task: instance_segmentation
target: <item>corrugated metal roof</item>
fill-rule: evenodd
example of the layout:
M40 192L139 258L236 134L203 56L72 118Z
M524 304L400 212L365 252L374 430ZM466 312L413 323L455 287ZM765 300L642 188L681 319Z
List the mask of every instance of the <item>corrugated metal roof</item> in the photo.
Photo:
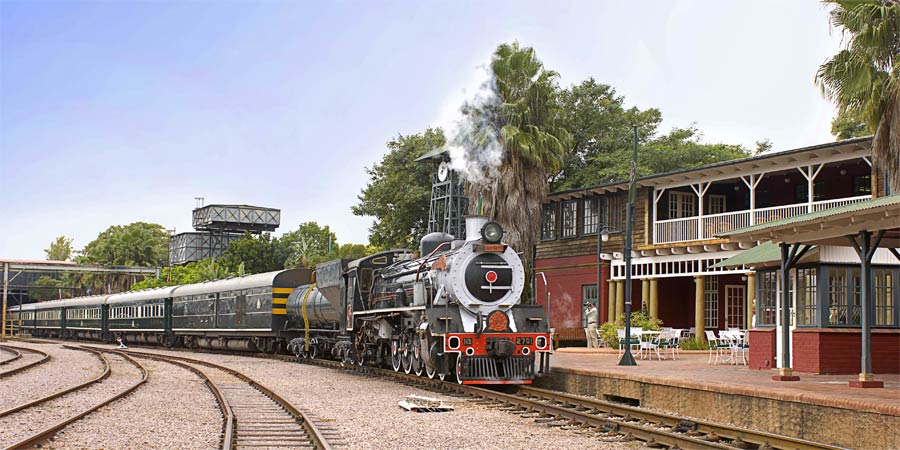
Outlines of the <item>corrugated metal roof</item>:
M726 268L742 266L754 267L775 265L780 264L781 258L781 253L780 246L771 241L767 241L759 245L744 251L732 257L719 262L711 266L714 268ZM807 252L801 260L804 263L817 258L815 250Z

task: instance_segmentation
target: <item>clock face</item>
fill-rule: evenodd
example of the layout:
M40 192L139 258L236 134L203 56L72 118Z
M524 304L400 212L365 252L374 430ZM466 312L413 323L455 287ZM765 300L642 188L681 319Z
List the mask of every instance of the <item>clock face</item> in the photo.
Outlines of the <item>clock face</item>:
M438 168L438 172L437 173L439 181L444 181L448 178L450 169L446 162L441 162L441 163Z

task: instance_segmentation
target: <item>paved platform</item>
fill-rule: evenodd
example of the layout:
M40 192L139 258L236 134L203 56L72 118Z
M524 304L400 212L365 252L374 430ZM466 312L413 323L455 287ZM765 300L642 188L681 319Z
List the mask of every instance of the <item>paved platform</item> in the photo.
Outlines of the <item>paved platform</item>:
M619 352L608 349L563 348L556 351L551 358L552 376L536 380L537 385L601 398L637 401L640 405L676 414L734 424L852 448L900 448L900 433L885 431L900 429L900 374L878 374L875 379L884 381L885 387L881 389L850 388L847 383L857 375L819 375L799 373L800 381L786 382L772 381L773 370L750 370L747 366L725 364L707 365L707 352L682 352L678 360L636 359L638 366L618 366ZM847 428L849 424L858 427L854 432Z

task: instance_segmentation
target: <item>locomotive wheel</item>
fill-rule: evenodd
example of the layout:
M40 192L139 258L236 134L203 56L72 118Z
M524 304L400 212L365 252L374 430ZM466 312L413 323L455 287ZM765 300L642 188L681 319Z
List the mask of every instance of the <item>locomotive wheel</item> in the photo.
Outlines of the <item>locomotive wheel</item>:
M425 365L425 372L428 378L430 379L434 379L436 374L436 370L427 365Z
M401 357L400 352L398 348L399 346L399 342L395 340L391 340L391 361L392 367L395 372L399 372L401 367Z
M401 353L401 358L403 369L406 374L410 374L412 372L413 358L412 353L406 345Z
M420 342L417 336L413 342L413 347L411 356L412 370L417 376L421 376L423 372L424 364L421 358L420 346Z
M310 359L315 359L317 356L317 344L313 343L311 343L309 347L309 351L308 352L304 352L306 356L304 357L308 357Z
M463 359L462 355L458 354L456 360L455 367L455 371L456 375L455 376L456 380L459 384L463 384L462 375L461 377L462 371L462 365Z

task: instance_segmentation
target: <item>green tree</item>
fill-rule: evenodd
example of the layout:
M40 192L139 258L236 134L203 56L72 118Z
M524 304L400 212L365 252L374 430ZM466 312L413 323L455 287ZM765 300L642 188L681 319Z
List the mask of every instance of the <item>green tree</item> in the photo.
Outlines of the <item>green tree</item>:
M103 232L94 240L87 244L77 259L79 263L107 265L123 265L153 267L166 265L168 258L168 248L169 236L161 225L141 222L137 222L124 226L112 226Z
M132 291L169 286L197 283L244 275L243 263L239 263L233 269L221 261L213 258L192 262L181 266L165 267L161 269L160 278L149 277L131 286Z
M256 236L247 233L241 239L231 242L222 254L221 263L234 271L242 264L247 274L270 272L283 269L288 255L288 250L278 238L273 237L268 232Z
M71 256L73 251L72 246L73 239L63 236L59 236L51 243L49 248L44 250L46 254L47 260L54 261L67 261Z
M641 156L639 162L639 173L645 175L663 173L742 158L749 156L750 152L740 145L718 144L706 144L699 142L702 136L694 126L685 129L677 128L664 135L652 139L641 148Z
M839 109L850 114L857 114L874 132L873 146L874 166L884 168L893 192L900 192L900 60L900 2L890 0L824 0L825 4L834 6L830 13L832 25L843 33L845 48L819 67L815 80L826 98L835 102Z
M381 250L377 247L363 244L358 244L348 243L340 246L337 257L339 258L352 259L356 259L376 253Z
M557 98L556 71L546 70L531 47L520 47L518 42L500 45L493 55L490 67L493 78L493 90L500 104L485 104L463 109L466 119L471 123L482 125L474 128L474 132L463 137L467 143L487 149L499 144L504 152L496 176L487 176L484 180L468 179L467 190L471 205L476 205L480 198L484 199L484 211L493 219L501 223L506 231L505 239L513 248L524 252L527 275L530 279L534 245L540 229L542 205L549 191L548 176L560 170L572 141L571 135L563 126L563 112Z
M872 131L858 112L841 109L831 123L831 132L838 140L842 140L871 135Z
M36 280L32 286L28 290L29 299L41 302L60 298L60 293L62 292L62 298L70 298L68 290L63 292L59 289L63 287L63 283L55 279L48 276L42 276Z
M336 258L339 246L336 236L327 225L323 227L315 222L307 222L300 224L297 230L284 234L281 239L288 252L284 267L289 268L303 267L314 268L317 263Z
M560 92L560 103L564 112L565 127L572 133L573 152L569 153L561 169L552 178L554 190L569 189L627 179L632 143L632 124L638 124L640 144L645 144L656 133L662 118L660 110L653 108L642 111L635 107L625 108L624 97L617 95L615 89L591 78Z
M370 181L358 197L359 203L352 207L353 214L360 216L372 216L376 219L370 229L369 243L382 248L416 248L420 240L427 232L427 222L432 182L431 177L433 169L432 164L414 161L419 157L430 151L444 146L446 139L441 129L430 128L423 133L405 136L399 135L387 143L388 152L378 164L366 169Z
M626 108L624 97L617 95L615 90L609 86L590 79L561 92L560 102L565 112L565 127L572 132L573 150L567 157L562 169L552 177L553 190L569 189L628 179L633 142L632 125L637 123L640 149L638 171L641 176L668 172L749 156L751 152L739 145L701 143L701 132L693 125L687 128L676 128L663 135L658 134L662 116L658 109L652 108L643 111L634 107ZM771 142L765 140L757 143L757 153L771 149Z

